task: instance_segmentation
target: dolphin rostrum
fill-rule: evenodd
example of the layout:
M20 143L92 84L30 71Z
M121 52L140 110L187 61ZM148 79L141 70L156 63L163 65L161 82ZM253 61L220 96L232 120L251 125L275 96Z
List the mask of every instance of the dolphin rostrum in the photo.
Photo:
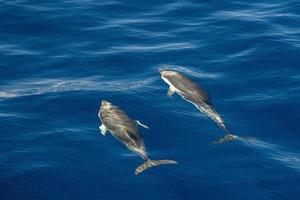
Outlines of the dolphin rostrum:
M107 101L102 100L100 108L98 115L102 123L99 129L104 137L107 131L108 131L116 138L120 141L127 146L127 148L143 158L145 161L142 165L138 166L135 171L135 175L139 175L141 173L145 170L152 167L157 166L164 164L177 164L177 162L172 160L153 160L149 159L144 143L139 131L139 125L145 128L149 128L137 120L133 120L128 117L125 112L116 106Z
M238 136L231 134L225 125L224 121L214 108L210 97L206 91L198 85L192 80L184 75L176 71L160 69L161 78L169 85L169 89L167 95L171 97L175 92L181 96L181 97L194 105L203 113L207 115L216 122L217 125L224 130L227 134L222 138L213 143L222 143L224 142L238 139Z

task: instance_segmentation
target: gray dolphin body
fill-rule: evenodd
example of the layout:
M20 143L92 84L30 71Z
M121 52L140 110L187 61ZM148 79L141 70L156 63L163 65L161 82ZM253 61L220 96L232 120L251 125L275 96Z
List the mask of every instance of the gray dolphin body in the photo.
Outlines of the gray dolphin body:
M176 71L168 70L160 70L161 78L169 85L168 96L172 96L175 92L181 96L181 97L194 105L203 113L207 115L216 122L218 126L224 130L227 134L222 138L216 141L215 143L220 143L232 140L238 139L238 137L230 133L225 125L224 121L221 117L216 111L212 104L212 102L207 92L193 81L184 75Z
M172 160L150 160L147 153L143 140L139 131L138 125L139 125L145 128L149 128L147 126L141 123L137 120L133 120L128 117L125 112L120 109L116 106L113 105L109 102L104 100L101 102L101 106L98 115L102 123L100 127L101 134L105 136L106 132L108 131L116 138L124 144L132 151L143 158L146 162L136 168L135 173L137 176L145 170L154 166L165 164L177 164L177 162Z

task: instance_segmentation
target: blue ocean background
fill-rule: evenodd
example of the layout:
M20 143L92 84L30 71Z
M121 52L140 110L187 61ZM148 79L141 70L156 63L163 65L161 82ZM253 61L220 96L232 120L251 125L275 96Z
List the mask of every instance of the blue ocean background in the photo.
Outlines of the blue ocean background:
M167 200L198 199L217 200L221 199L242 200L300 200L300 137L299 132L300 104L300 2L296 0L181 1L83 0L0 0L0 200L65 200L69 199L142 200L158 199ZM100 122L97 115L100 103L103 98L121 107L129 116L148 125L150 129L140 129L151 159L176 159L180 164L149 169L139 176L134 176L134 169L144 161L109 134L103 137L98 129ZM160 77L158 68L166 68L180 71L208 90L216 109L222 116L228 127L234 134L256 138L217 145L211 143L222 136L224 132L210 119L201 113L192 105L177 95L171 98L166 95L168 88Z

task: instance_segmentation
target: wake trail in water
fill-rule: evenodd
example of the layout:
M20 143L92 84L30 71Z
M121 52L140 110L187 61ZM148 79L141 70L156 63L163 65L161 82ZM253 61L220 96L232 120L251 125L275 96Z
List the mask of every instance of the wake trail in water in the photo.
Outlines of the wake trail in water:
M29 79L17 82L2 86L0 86L0 101L2 100L26 96L47 94L48 93L60 93L74 91L106 91L113 92L111 91L120 92L128 92L137 91L141 88L150 87L150 88L154 87L151 85L155 79L154 77L140 79L132 78L124 79L120 80L111 80L103 79L103 77L97 76L93 76L93 77L72 79L70 78L39 79L37 80Z
M258 139L252 138L247 138L239 137L239 140L243 142L246 146L257 149L262 150L268 157L272 159L280 162L286 166L287 167L297 170L297 172L300 172L300 153L296 153L288 151L282 148L281 146L274 144L262 141Z

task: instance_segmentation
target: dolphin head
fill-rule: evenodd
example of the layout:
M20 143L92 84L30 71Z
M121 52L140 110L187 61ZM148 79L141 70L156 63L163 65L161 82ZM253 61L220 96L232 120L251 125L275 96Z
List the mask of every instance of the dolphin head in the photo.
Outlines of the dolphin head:
M159 69L159 71L161 75L161 76L166 78L166 77L175 75L178 73L175 71L164 69Z
M159 71L161 75L162 76L163 76L168 73L168 70L166 69L160 68Z
M159 71L161 75L162 75L164 71L167 71L164 69L160 68Z
M101 103L101 107L106 108L104 107L108 107L112 104L111 103L105 100L102 100Z

